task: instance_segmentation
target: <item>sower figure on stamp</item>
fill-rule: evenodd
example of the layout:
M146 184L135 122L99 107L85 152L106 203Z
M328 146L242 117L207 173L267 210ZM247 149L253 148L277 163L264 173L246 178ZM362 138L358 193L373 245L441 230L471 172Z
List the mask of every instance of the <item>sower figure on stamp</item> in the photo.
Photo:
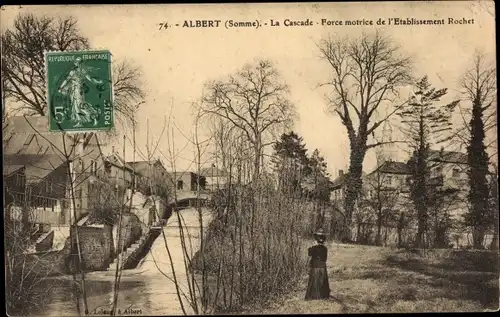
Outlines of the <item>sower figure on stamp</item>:
M92 122L95 126L97 123L98 111L93 106L86 102L85 97L85 91L86 81L95 84L102 84L102 81L89 76L89 70L92 68L82 64L81 58L77 58L74 64L74 67L65 78L63 82L59 88L59 92L69 97L71 105L71 119L74 123L74 127L80 127L83 123Z
M310 258L309 266L310 264L309 279L305 297L306 300L323 299L329 298L330 294L330 290L326 266L327 254L327 249L325 245L326 237L322 229L321 229L313 235L317 243L317 244L308 249L308 254Z

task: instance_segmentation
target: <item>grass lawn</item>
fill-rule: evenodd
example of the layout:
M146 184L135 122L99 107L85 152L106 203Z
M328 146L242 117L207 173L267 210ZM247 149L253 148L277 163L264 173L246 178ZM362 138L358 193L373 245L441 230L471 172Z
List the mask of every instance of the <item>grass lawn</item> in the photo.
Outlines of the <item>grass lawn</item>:
M496 310L499 306L499 294L498 253L486 251L468 251L438 250L428 251L424 254L420 251L410 251L379 247L352 245L330 244L328 263L329 279L333 297L327 300L305 301L304 298L307 281L307 276L303 277L301 283L286 296L276 301L267 308L249 309L241 313L248 314L289 314L312 313L369 313L450 312Z

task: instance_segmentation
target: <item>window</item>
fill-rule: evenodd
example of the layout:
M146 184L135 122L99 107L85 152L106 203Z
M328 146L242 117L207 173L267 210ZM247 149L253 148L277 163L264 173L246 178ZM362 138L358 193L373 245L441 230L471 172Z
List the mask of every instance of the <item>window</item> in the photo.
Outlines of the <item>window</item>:
M51 193L52 191L52 183L50 181L47 181L45 182L46 186L46 191L47 193Z
M106 161L104 165L105 169L105 172L109 174L111 173L111 163L107 161Z
M410 185L411 183L411 178L412 177L408 176L406 178L406 185Z
M24 145L29 145L32 141L35 136L34 134L30 134L30 136L29 134L26 140L25 139Z
M443 168L442 166L438 166L437 168L436 166L435 172L435 176L437 177L442 176L443 172Z
M15 177L16 181L16 186L20 186L20 187L24 186L25 181L25 177L24 174L18 173L17 173Z
M383 181L384 184L387 185L391 185L392 183L392 176L386 176Z
M177 183L177 190L183 190L183 182L182 180L178 180Z
M454 168L452 172L452 177L456 178L460 178L461 174L461 173L460 169L456 168Z
M94 161L94 174L98 173L97 172L97 168L98 170L97 165L97 161Z

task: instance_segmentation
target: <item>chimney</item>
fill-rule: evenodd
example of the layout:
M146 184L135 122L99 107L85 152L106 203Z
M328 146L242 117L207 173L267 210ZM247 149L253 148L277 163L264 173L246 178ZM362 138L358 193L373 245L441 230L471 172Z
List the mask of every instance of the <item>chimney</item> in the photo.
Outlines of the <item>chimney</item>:
M341 176L345 173L344 172L341 168L339 171L339 176Z

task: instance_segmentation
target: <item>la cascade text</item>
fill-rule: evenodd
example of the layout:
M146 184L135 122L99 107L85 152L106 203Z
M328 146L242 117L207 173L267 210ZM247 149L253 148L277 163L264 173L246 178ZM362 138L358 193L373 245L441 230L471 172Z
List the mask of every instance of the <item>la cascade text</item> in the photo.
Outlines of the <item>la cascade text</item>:
M158 30L164 30L171 28L224 28L228 29L235 28L249 28L272 27L311 27L316 25L325 27L344 26L364 26L387 25L395 26L444 25L470 25L475 24L474 19L462 17L458 18L453 17L437 19L425 19L409 17L393 17L389 18L367 19L362 18L358 19L344 19L340 20L323 18L315 20L309 18L305 19L294 19L288 18L284 19L254 20L235 20L231 19L227 20L184 20L183 22L172 24L168 22L162 22L158 23Z

